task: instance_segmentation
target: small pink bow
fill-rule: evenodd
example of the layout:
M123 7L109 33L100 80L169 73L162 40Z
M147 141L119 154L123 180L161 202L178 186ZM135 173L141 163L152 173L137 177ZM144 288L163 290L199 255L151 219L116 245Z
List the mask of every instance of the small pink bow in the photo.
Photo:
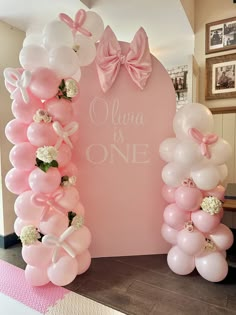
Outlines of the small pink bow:
M120 67L123 63L133 81L140 89L144 88L150 75L152 70L152 66L151 57L148 44L148 39L146 34L143 28L140 28L135 35L130 45L127 55L122 55L121 48L119 43L114 33L111 28L107 26L97 48L97 53L96 62L99 80L102 89L104 93L109 90L113 84L119 72Z
M75 16L75 20L74 21L67 15L63 13L59 14L59 17L61 21L65 23L72 29L73 34L74 36L77 31L84 35L89 37L92 36L92 33L81 26L84 24L84 23L86 19L86 11L82 9L78 11Z
M209 159L211 156L211 154L208 146L215 143L218 139L218 136L214 134L203 135L198 129L194 128L190 128L189 131L189 133L192 137L200 146L202 155Z

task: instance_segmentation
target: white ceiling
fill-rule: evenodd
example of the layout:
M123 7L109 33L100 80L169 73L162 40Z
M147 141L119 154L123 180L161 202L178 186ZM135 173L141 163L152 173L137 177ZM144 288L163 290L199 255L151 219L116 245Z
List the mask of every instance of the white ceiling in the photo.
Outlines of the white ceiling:
M188 55L193 54L194 44L194 37L192 29L179 0L83 0L84 3L91 3L91 10L97 12L103 19L105 26L110 25L119 40L126 41L131 41L134 35L140 26L143 26L147 33L149 38L149 42L152 53L167 67L186 64ZM26 31L30 28L37 28L56 18L59 13L63 12L73 17L78 10L82 8L88 11L88 9L80 0L0 0L0 20L4 21L22 30Z

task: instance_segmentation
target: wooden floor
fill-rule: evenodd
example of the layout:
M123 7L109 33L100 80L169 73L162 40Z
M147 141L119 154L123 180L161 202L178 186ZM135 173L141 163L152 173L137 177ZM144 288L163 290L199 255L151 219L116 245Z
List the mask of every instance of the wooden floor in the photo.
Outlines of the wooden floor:
M155 255L151 256L143 256L125 257L93 259L90 269L85 274L78 277L67 288L73 291L128 314L143 315L149 314L178 315L200 315L236 314L236 268L230 268L229 273L226 279L220 283L211 283L203 279L195 272L188 276L178 276L171 272L166 263L166 255ZM25 268L25 264L21 257L21 249L19 245L10 248L6 250L0 249L0 258L21 268Z

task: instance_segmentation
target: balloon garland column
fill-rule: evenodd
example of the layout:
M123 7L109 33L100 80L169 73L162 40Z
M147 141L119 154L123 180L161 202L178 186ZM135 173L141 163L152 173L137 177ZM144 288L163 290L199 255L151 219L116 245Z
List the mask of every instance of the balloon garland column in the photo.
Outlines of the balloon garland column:
M7 124L5 131L7 139L14 145L10 153L10 160L13 167L7 174L5 180L7 188L13 193L18 195L14 207L17 218L14 225L15 231L22 241L22 256L26 263L25 276L31 285L40 286L50 282L60 286L68 284L78 275L86 271L91 263L91 256L88 250L91 240L91 233L84 224L84 208L80 201L79 194L76 184L78 176L78 170L71 160L73 149L78 139L78 124L74 119L73 106L79 106L79 91L80 67L90 64L96 56L96 48L95 43L100 37L104 29L102 20L96 13L79 10L76 15L74 20L65 14L60 14L59 19L51 22L45 26L41 34L32 34L26 37L19 57L22 68L17 69L7 68L4 72L6 87L10 93L13 100L12 111L15 118Z
M225 163L231 155L231 147L226 141L212 133L213 127L213 117L209 109L201 104L193 103L185 106L176 113L173 122L173 127L176 137L166 139L161 143L159 152L162 159L168 163L163 167L162 176L164 183L162 194L165 200L169 203L164 210L164 223L162 227L162 235L166 241L173 245L168 254L167 261L171 270L177 274L184 275L191 273L196 268L200 275L209 281L216 282L223 280L228 272L228 265L226 259L226 250L233 244L233 235L230 229L220 222L223 216L223 205L225 189L221 184L227 176L227 167Z

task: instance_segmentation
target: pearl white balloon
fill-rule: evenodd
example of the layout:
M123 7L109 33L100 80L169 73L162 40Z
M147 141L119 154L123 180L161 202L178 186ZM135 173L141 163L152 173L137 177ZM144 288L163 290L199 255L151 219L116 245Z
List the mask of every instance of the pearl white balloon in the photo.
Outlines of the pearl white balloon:
M176 147L179 142L180 141L176 138L168 138L161 142L159 149L160 156L164 161L169 162L173 160L174 158L174 154Z
M189 166L193 166L198 163L203 159L203 157L200 151L200 148L198 144L191 141L180 141L179 144L177 144L174 154L174 160L179 163Z
M46 49L40 46L32 45L28 45L30 46L23 47L20 52L19 57L20 63L23 68L27 70L33 70L39 67L48 67L48 53Z
M62 46L67 46L72 48L73 46L73 37L72 32L68 25L63 22L59 21L52 21L46 25L43 31L43 41L46 48L50 49Z
M195 128L197 129L204 134L211 132L212 132L213 128L213 116L209 109L205 106L201 104L197 103L190 103L192 104L187 104L180 109L176 114L173 121L173 127L177 138L184 140L185 139L192 139L192 138L189 134L189 129L191 128Z
M88 11L87 13L86 11L86 19L82 26L84 28L92 33L92 36L90 37L94 43L98 41L101 37L103 33L104 29L104 25L103 21L100 16L96 13L92 11Z
M229 160L232 155L232 149L229 143L228 142L221 138L219 138L216 143L213 144L209 146L211 155L211 158L208 160L214 164L218 165L223 164L228 160Z
M23 42L23 47L29 46L30 45L43 46L43 42L42 35L40 34L31 34L27 36L26 36Z
M78 68L77 72L74 74L73 74L72 78L76 80L78 83L80 81L81 75L81 68Z
M166 164L162 170L162 178L165 184L172 187L176 187L180 186L185 178L189 177L190 173L189 174L189 169L182 165L176 162L171 162L167 164Z
M58 76L64 78L69 77L76 73L78 71L79 65L79 61L77 56L75 52L71 48L64 46L62 46L57 48L53 49L49 52L49 64L50 68L56 72Z
M220 176L217 167L208 163L200 163L197 167L193 167L191 170L191 177L195 183L198 188L202 190L210 190L216 187L218 184L220 180Z
M83 35L78 35L78 33L75 37L74 48L78 57L79 62L80 66L84 66L88 65L93 62L96 56L96 48L94 43L90 38L86 37Z
M225 182L223 181L227 178L228 174L228 168L226 164L221 164L223 165L218 165L217 168L219 173L220 179L221 182Z

